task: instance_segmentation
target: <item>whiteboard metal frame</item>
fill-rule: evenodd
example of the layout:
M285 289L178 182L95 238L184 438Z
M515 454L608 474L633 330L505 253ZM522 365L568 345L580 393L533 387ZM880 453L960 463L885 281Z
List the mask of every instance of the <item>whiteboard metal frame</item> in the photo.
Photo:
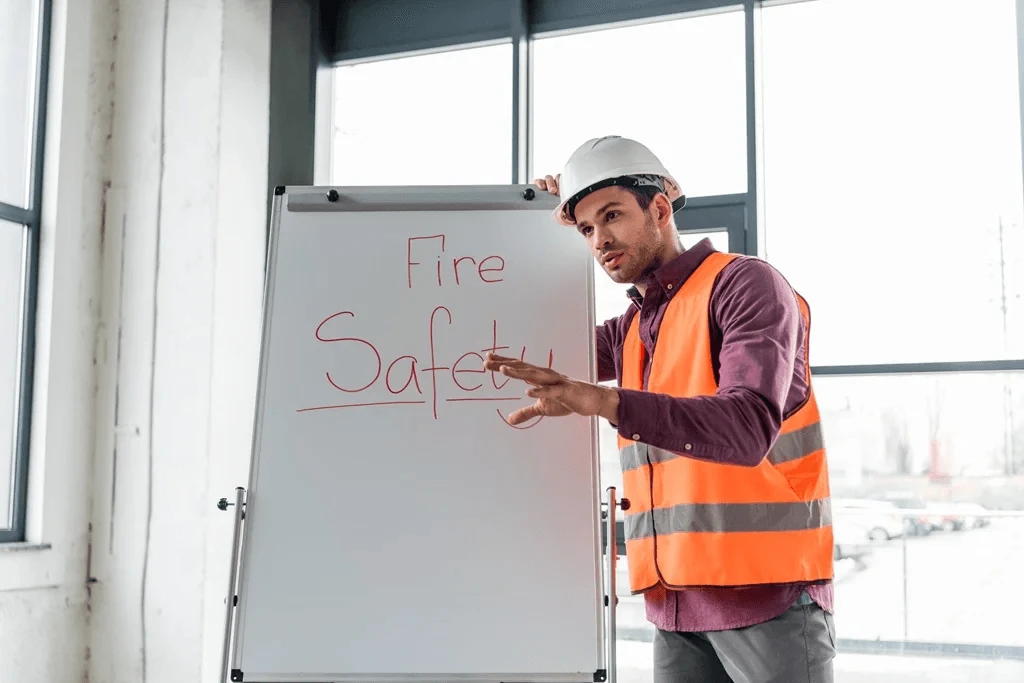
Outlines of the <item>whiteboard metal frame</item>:
M309 673L293 675L286 679L243 674L238 644L240 637L240 619L245 603L239 599L250 547L245 541L249 504L258 497L256 481L259 464L265 393L264 380L267 370L281 213L285 209L294 212L427 211L441 208L445 211L518 210L556 209L558 198L528 185L484 185L478 186L341 187L323 186L277 186L274 191L270 223L261 322L262 334L250 463L247 489L236 488L236 511L227 610L221 683L340 683L348 681L365 681L368 674ZM597 594L595 598L598 621L598 669L588 678L570 674L533 673L521 674L498 673L450 674L370 674L374 680L418 683L452 681L493 681L497 683L615 683L617 678L615 663L616 630L615 625L616 594L615 489L608 489L606 502L601 500L600 483L599 427L597 417L590 419L592 475L597 486L591 500L594 525L594 541L599 553L595 563ZM588 347L590 376L587 381L597 383L597 356L593 336L596 323L593 258L587 261L587 292L589 328L592 342ZM600 556L603 524L608 527L604 558Z

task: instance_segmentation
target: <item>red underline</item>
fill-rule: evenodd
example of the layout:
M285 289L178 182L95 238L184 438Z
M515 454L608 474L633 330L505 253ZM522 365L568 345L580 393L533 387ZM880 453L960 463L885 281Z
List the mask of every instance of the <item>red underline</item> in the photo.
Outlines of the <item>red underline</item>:
M382 402L364 403L316 406L307 408L297 409L296 412L303 412L321 410L335 409L353 407L381 406L388 405L406 405L425 404L425 401L392 401L388 402Z
M485 401L519 401L523 399L516 397L480 397L478 398L449 398L445 401L452 402L462 402Z

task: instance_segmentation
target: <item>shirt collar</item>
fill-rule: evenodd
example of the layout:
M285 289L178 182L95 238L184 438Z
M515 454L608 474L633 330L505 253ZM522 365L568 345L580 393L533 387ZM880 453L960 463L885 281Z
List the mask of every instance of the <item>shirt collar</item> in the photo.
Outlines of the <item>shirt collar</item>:
M642 283L648 291L653 287L657 287L671 297L696 270L707 257L716 251L711 242L710 238L705 238L668 263L662 265L656 270L645 277ZM643 298L636 287L632 286L627 291L627 296L639 306L642 302Z

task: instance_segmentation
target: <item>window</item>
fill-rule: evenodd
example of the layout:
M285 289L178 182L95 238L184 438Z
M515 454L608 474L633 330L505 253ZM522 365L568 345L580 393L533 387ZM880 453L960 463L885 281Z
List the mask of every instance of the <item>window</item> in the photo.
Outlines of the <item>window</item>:
M25 492L28 447L26 431L30 382L31 333L34 322L34 277L39 227L40 158L42 133L41 96L44 91L45 75L40 65L46 46L47 2L25 1L0 3L0 542L22 540L24 532Z
M512 178L512 44L506 44L475 48L336 67L332 161L332 185L353 185L508 184Z
M815 382L829 454L836 561L835 599L839 653L835 664L837 681L897 680L896 671L909 675L941 668L953 680L1018 681L1024 666L1019 660L1024 634L1015 624L1024 607L1018 576L1024 552L1024 372L1010 373L951 373L817 378ZM631 680L650 680L652 626L646 622L643 597L629 595L627 558L620 558L617 572L619 607L617 614L621 666L636 670ZM881 643L913 643L898 659L860 656ZM615 448L615 430L602 429L602 447ZM913 657L914 647L931 649L926 660ZM605 462L602 473L609 478L617 462ZM977 664L964 658L974 652Z
M606 3L613 17L560 2L524 17L529 49L519 63L530 90L528 120L517 122L516 138L530 141L528 177L559 173L574 148L589 138L615 133L645 142L677 176L691 202L678 220L686 246L709 236L718 250L763 254L809 300L814 321L811 358L829 453L837 559L837 681L881 680L940 671L959 680L1022 681L1024 643L1013 619L1024 610L1024 596L1014 573L1024 557L1024 247L1024 177L1022 165L1019 21L1015 0L813 0L809 2L742 3L689 15L649 16L687 3ZM336 78L335 182L509 182L513 121L509 45L340 68ZM641 596L629 596L626 558L619 558L617 648L620 680L650 681L652 631ZM595 317L602 322L626 311L625 289L595 271ZM615 429L600 421L601 487L622 486ZM749 130L758 130L759 185L748 187ZM965 361L1001 361L992 372L966 372ZM958 372L920 372L931 361ZM473 69L492 75L464 87ZM418 98L415 116L399 114Z
M892 652L879 644L898 644L905 663L879 663L875 678L890 678L896 668L916 672L935 667L907 656L914 651L947 656L935 664L956 678L972 678L969 664L952 658L974 651L981 659L1008 659L982 677L998 681L1019 679L1023 640L1000 616L1024 611L1024 596L1012 570L1024 553L1024 489L1019 482L1024 462L1024 372L909 374L907 363L1024 360L1024 225L1017 20L1014 0L967 4L943 0L819 0L763 8L761 15L764 255L809 299L813 318L812 365L829 367L814 378L829 457L836 553L837 675L854 652ZM1001 595L998 610L977 599L977 586ZM855 374L875 364L889 365L900 374Z
M29 195L32 142L35 79L37 3L30 0L22 0L17 2L4 2L0 8L0 202L24 208L28 206Z
M533 175L558 174L573 151L588 138L614 134L634 138L648 145L674 175L688 197L746 192L747 186L744 37L744 16L740 11L534 40ZM668 83L656 77L670 75Z
M866 376L819 376L814 380L829 454L830 472L834 487L865 487L884 477L922 477L934 483L948 483L964 478L1003 485L1001 476L1024 474L1024 372L1010 373L945 373ZM1024 487L1000 503L1024 509ZM1012 487L1003 489L1001 495L1016 491Z
M13 502L18 404L21 365L19 348L22 316L24 261L24 227L0 220L0 529L10 528L13 522Z
M818 0L763 9L764 213L766 255L808 299L815 319L814 364L821 365L1024 359L1024 218L1015 1L991 0L981 3L926 0Z
M817 378L815 382L829 455L834 511L834 533L838 550L836 597L840 635L848 639L970 644L1001 647L1024 647L1024 632L1010 627L1002 616L1024 613L1024 592L1019 590L1018 569L1024 557L1024 486L1019 475L1024 469L1024 372L1012 373L954 373ZM978 600L977 587L998 592L999 601Z

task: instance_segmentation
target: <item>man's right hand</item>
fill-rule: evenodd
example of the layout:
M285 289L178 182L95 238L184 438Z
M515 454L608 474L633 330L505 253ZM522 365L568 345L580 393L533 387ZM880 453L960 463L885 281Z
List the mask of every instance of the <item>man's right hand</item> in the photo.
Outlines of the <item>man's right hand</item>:
M535 185L542 190L545 190L556 196L559 196L559 188L560 174L556 176L547 175L543 178L534 180Z

